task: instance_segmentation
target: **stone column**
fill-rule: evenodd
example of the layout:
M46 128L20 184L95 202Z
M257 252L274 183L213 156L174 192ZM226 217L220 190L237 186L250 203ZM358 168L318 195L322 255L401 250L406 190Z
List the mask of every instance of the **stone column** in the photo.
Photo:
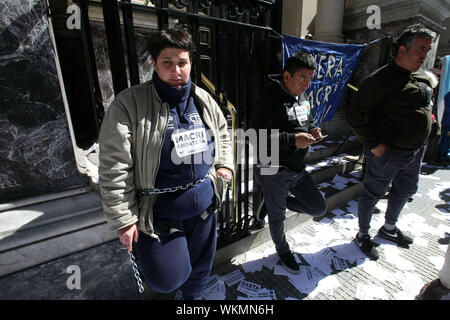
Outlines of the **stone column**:
M343 36L341 32L342 28L343 21L344 9L345 0L318 0L317 14L316 18L315 31L313 38L315 40L327 42L333 42L338 43L343 42Z
M283 0L282 33L294 36L303 38L309 33L314 33L314 24L313 20L315 17L317 9L317 0Z

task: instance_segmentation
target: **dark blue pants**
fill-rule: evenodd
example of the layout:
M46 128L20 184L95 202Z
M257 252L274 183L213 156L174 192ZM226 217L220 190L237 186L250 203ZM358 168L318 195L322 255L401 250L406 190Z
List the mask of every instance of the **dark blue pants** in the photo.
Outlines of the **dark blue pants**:
M183 298L187 300L193 300L199 298L209 278L215 252L217 236L216 231L216 214L212 213L204 219L198 216L183 221L183 232L174 237L162 237L158 240L140 232L138 242L134 242L133 246L137 256L137 261L141 271L148 286L154 290L163 293L169 293L179 288L183 293Z
M380 198L385 195L391 182L392 187L389 193L387 209L385 215L385 221L389 224L395 225L402 210L409 197L416 193L418 187L419 173L426 146L414 152L395 150L391 148L387 148L385 153L381 158L376 158L372 153L368 147L364 146L364 153L366 157L366 162L365 175L363 181L364 188L360 196L358 207L358 211L359 231L367 235L370 228L370 223L374 207Z
M310 175L304 170L300 172L292 170L286 167L281 168L276 175L261 175L261 169L254 166L255 174L255 178L262 190L264 195L264 200L268 211L269 229L278 254L283 254L290 251L290 247L286 240L284 229L284 222L286 215L286 208L294 211L308 214L314 216L319 216L325 214L327 209L326 201L324 197L318 189L316 184ZM295 197L288 197L289 192Z

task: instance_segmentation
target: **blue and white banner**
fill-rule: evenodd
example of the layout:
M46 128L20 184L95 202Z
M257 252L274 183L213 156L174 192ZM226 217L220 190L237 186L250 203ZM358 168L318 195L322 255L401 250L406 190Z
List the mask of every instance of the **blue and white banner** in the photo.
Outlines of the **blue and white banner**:
M450 126L450 105L446 105L446 100L449 104L450 98L448 95L450 95L450 55L444 56L441 61L442 65L440 79L440 84L438 96L437 101L437 108L438 120L442 127L446 126Z
M286 60L297 51L305 51L311 53L315 58L317 66L316 72L308 90L304 93L311 104L313 116L317 125L331 120L338 106L341 97L344 92L354 70L366 45L354 45L329 43L302 39L287 35L284 35L283 44L283 65Z

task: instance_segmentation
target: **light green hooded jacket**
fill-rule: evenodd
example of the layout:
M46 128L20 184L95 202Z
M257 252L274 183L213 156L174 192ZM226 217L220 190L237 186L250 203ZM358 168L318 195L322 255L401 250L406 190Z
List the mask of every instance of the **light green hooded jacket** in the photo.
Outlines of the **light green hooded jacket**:
M153 226L153 206L156 199L155 195L142 196L138 198L136 191L142 189L150 189L154 188L160 162L160 156L163 140L168 123L169 107L167 103L162 103L151 80L142 84L127 89L121 92L111 104L106 113L101 126L99 138L99 183L105 217L111 230L117 230L136 223L139 230L151 236L155 237ZM216 198L216 206L220 207L225 195L227 184L216 174L216 170L222 167L227 168L233 171L232 150L230 137L227 128L227 122L220 108L212 97L204 90L192 84L195 102L205 124L212 130L215 150L215 157L208 176L213 182Z

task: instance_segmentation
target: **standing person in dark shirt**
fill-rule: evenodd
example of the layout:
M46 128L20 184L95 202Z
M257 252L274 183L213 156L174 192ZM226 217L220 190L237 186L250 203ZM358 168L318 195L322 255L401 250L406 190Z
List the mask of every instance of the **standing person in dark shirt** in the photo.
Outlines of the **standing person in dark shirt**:
M395 56L394 60L373 73L362 84L347 113L347 119L353 131L363 144L364 153L366 157L366 169L363 182L364 188L359 200L358 209L359 231L355 239L356 243L365 254L374 260L378 259L378 253L373 244L369 235L370 223L375 204L386 192L392 182L385 217L385 223L378 231L379 236L402 245L411 245L414 239L402 233L396 225L400 213L408 199L417 191L420 167L426 147L426 143L431 129L432 117L430 105L432 89L424 83L414 78L412 73L418 70L425 60L433 42L434 34L419 24L408 27L397 40Z
M309 53L297 52L287 60L282 74L271 78L271 83L255 107L250 126L258 131L259 138L262 130L278 129L277 137L279 150L271 144L271 153L279 153L279 166L274 174L265 174L264 169L260 165L255 167L255 178L265 196L263 202L257 213L257 218L261 221L264 217L263 205L267 208L270 233L283 266L292 274L299 273L300 269L286 240L284 229L284 222L287 208L291 210L317 216L325 215L327 207L325 198L320 192L311 176L305 170L305 158L311 145L322 137L321 129L315 126L311 113L310 103L305 98L304 92L307 90L315 72L316 66L314 59ZM289 192L293 195L288 196Z
M216 248L216 210L221 205L226 187L225 180L231 180L233 167L230 141L226 120L219 106L208 93L191 82L190 73L194 46L191 35L180 26L158 33L151 43L150 51L154 68L152 80L125 90L118 95L106 112L100 131L100 153L99 182L105 216L111 229L116 231L121 242L129 252L134 250L137 255L137 261L148 286L158 292L168 293L180 287L184 299L199 299L208 280Z

